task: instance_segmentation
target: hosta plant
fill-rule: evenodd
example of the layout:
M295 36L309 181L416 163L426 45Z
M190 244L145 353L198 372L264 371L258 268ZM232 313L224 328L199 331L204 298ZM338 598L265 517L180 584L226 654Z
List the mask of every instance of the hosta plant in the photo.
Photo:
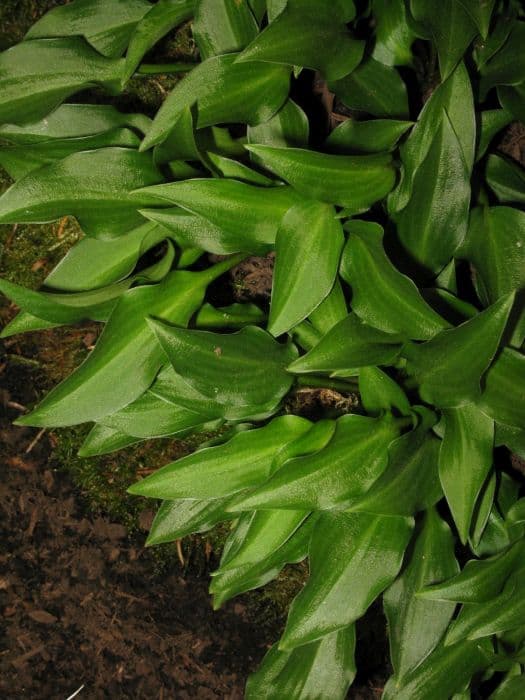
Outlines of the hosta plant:
M0 223L44 222L75 216L84 234L36 292L1 280L0 290L21 308L3 336L91 319L106 325L89 357L18 423L42 427L93 423L80 454L94 456L154 437L202 434L203 447L131 486L130 492L162 500L147 542L167 542L227 520L231 530L211 586L215 606L275 578L287 564L309 559L309 579L291 605L284 633L247 683L247 698L344 699L355 675L355 624L379 597L387 619L392 671L382 697L413 700L522 697L525 691L525 508L520 458L525 456L524 292L525 282L524 168L497 147L508 125L525 119L525 16L518 0L443 0L438 7L430 0L158 0L75 0L44 15L19 44L0 54L0 163L15 182L0 198ZM211 284L247 257L274 252L275 264L270 303L216 305ZM185 71L154 117L116 110L115 98L135 73ZM361 398L358 409L313 420L291 413L288 398L300 387L322 387ZM165 34L190 19L201 61L192 66L152 66L144 56ZM98 104L71 97L94 86ZM100 90L114 100L101 105Z

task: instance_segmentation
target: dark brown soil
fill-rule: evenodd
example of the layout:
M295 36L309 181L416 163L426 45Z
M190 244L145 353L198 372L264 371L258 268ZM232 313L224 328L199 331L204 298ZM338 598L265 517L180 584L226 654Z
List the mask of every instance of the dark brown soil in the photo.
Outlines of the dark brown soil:
M0 486L0 609L4 620L0 633L0 697L10 700L63 700L84 685L79 697L88 699L117 698L240 698L246 676L262 656L271 641L255 621L249 619L244 602L234 602L213 614L207 592L207 579L188 572L183 578L179 567L170 572L159 572L153 554L143 548L144 535L130 536L124 526L105 517L89 515L67 475L50 467L51 440L44 434L35 442L37 430L12 426L10 422L33 389L22 371L7 360L1 368L3 414L0 423L0 437L3 453ZM13 372L17 377L18 391L13 391Z

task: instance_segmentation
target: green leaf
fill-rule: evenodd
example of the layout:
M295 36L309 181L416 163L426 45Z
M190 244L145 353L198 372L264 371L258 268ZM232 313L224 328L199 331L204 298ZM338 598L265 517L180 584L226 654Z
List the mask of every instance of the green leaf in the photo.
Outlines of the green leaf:
M116 282L128 276L134 269L141 255L166 239L167 232L159 226L148 222L114 240L102 240L86 237L76 243L46 278L45 285L56 290L75 292L85 291L103 287Z
M525 610L524 585L520 579L523 575L523 568L517 567L513 576L509 578L502 592L496 599L479 604L464 604L459 614L450 627L445 641L446 645L452 645L463 639L475 640L495 634L500 634L506 631L518 628L525 624Z
M419 392L424 401L442 408L453 408L469 403L479 398L481 394L480 380L488 368L497 350L514 300L513 295L509 295L502 298L487 309L455 328L443 331L430 340L418 345L413 344L404 346L403 353L407 359L407 372L415 378L419 385Z
M384 595L384 604L388 625L391 657L396 679L402 679L428 656L441 640L448 626L456 604L418 598L416 594L422 586L450 577L458 571L458 565L454 555L454 539L448 526L432 508L426 514L422 529L417 538L407 566L400 577L388 588Z
M509 675L498 687L494 693L490 696L490 700L523 700L523 689L525 686L525 675L519 666L520 670L517 675Z
M163 437L171 435L179 435L184 436L198 429L203 430L208 420L207 417L189 409L177 406L162 399L150 391L146 391L143 395L115 413L104 417L99 421L105 426L134 437L145 439ZM215 429L221 425L222 421L207 424L206 429Z
M299 106L289 98L275 115L268 120L254 126L247 126L247 143L263 144L273 146L285 146L298 147L307 145L309 138L309 124L307 116ZM255 155L251 153L252 161L258 162Z
M346 106L352 109L368 113L378 117L402 119L407 119L409 115L409 110L406 86L398 71L394 67L386 65L369 57L355 70L341 79L331 81L328 86Z
M246 47L258 33L258 27L250 8L247 3L236 0L197 0L193 28L193 34L203 61L212 56L240 51Z
M143 114L121 113L114 107L110 105L63 104L43 119L21 125L5 124L0 126L0 137L16 145L28 145L57 140L84 138L121 128L127 128L144 133L152 121Z
M129 129L117 129L97 135L71 139L55 139L51 141L31 145L5 146L0 149L0 164L14 180L18 180L33 171L41 167L58 161L74 153L108 147L137 148L140 142L139 137Z
M439 442L430 430L436 419L431 413L419 408L417 412L422 414L419 427L393 441L388 449L388 465L364 495L353 503L350 510L354 512L364 512L387 515L408 516L431 507L443 497L439 481L438 468Z
M176 372L182 376L185 382L205 396L211 398L222 407L226 419L248 418L253 412L260 413L263 406L267 412L274 410L291 386L292 378L286 371L286 366L298 353L291 343L280 345L266 331L254 326L246 327L234 334L222 334L171 327L152 320L150 324Z
M288 148L248 144L246 148L260 158L265 167L286 181L306 197L346 207L355 212L366 210L375 202L385 197L392 188L395 180L395 173L390 156L386 155L352 156L341 156L321 153L304 149Z
M437 13L435 5L431 0L410 0L410 10L415 20L420 23L429 34L437 49L442 80L448 77L462 58L469 45L477 34L476 26L470 13L466 10L464 2L457 0L445 0Z
M401 157L403 165L400 183L389 198L389 211L392 216L401 211L409 202L416 179L420 180L419 169L427 157L430 150L441 127L441 121L446 113L460 144L467 172L471 172L475 154L476 124L472 91L469 75L463 63L460 63L451 76L436 89L423 107L418 119L409 136L401 148ZM435 173L431 173L431 183L435 178Z
M336 219L333 207L321 203L305 201L292 207L284 216L276 237L276 255L268 329L276 337L288 331L302 321L314 311L330 292L336 279L344 238L340 222Z
M387 447L398 435L401 428L400 422L388 415L380 418L372 418L355 415L345 415L337 420L335 433L326 446L313 454L290 459L264 484L231 506L235 510L284 508L321 510L346 508L367 492L386 467L388 456Z
M248 184L264 186L271 186L275 184L273 180L238 161L215 153L207 152L206 157L213 172L222 178L235 179Z
M440 583L423 588L419 594L421 598L432 600L452 601L466 603L484 603L498 596L512 571L523 556L524 551L523 543L519 542L500 554L483 560L469 560L461 571L450 579Z
M26 39L37 39L56 38L70 36L81 36L100 53L109 57L117 57L122 55L136 26L152 6L145 0L76 0L69 4L53 8L31 27L26 35Z
M70 95L80 90L100 84L110 91L115 92L121 87L123 64L122 59L111 59L101 56L82 39L73 38L25 41L0 54L0 124L32 122L45 116Z
M378 364L391 364L397 357L401 351L403 336L386 333L371 326L365 324L352 312L344 319L338 323L305 355L296 360L288 367L289 371L295 373L324 372L334 372Z
M384 689L383 700L442 700L462 691L469 682L472 676L490 665L493 654L490 646L475 642L462 641L457 644L447 647L441 644L425 661L408 674L400 681L395 678L391 678Z
M335 283L330 292L316 309L309 315L309 319L315 329L322 334L328 333L334 326L348 315L348 311L344 293L339 278L336 277Z
M149 390L154 394L165 401L190 410L195 411L210 418L218 418L221 414L221 409L219 405L190 386L181 376L176 373L171 365L167 364L161 369Z
M395 218L399 240L406 251L418 264L432 272L437 273L447 264L466 235L471 194L470 183L470 173L465 162L461 146L448 116L445 111L441 117L441 123L433 129L434 138L425 158L419 166L413 186L410 200L407 205Z
M485 377L482 395L476 404L484 413L498 422L524 429L525 425L525 406L523 400L525 393L525 356L520 353L509 348L504 348L490 368Z
M275 455L289 443L310 429L311 423L305 419L295 416L284 416L274 419L264 427L239 433L225 444L200 450L195 453L167 465L153 474L131 486L129 492L138 495L156 498L169 499L187 498L200 500L205 499L219 499L239 492L264 481L270 472Z
M512 21L511 26L511 31L503 45L480 69L481 76L480 87L481 98L483 99L492 87L499 85L517 86L525 80L525 60L522 49L525 38L525 21Z
M167 138L176 122L186 108L197 104L197 127L201 128L217 124L242 122L251 125L266 121L278 111L288 97L290 71L287 67L262 63L234 63L238 54L228 54L209 58L200 64L176 85L159 110L141 146L142 151L162 142Z
M208 251L222 254L241 251L257 254L266 254L274 244L278 228L285 213L294 205L303 200L289 187L259 187L231 180L215 179L197 179L163 185L137 192L137 197L146 197L182 207L199 218L190 217L184 212L171 209L165 210L141 210L142 214L175 232L175 236L185 243Z
M245 520L240 538L235 531L229 537L225 546L225 550L216 574L220 575L226 571L248 565L253 565L269 557L280 547L284 545L309 515L309 511L277 510L251 512L240 520ZM234 544L229 544L232 539Z
M96 423L88 434L86 438L77 453L80 458L85 458L97 456L114 452L140 442L139 438L130 436L113 429Z
M459 2L469 15L475 24L482 38L486 39L488 35L491 18L496 0L458 0Z
M291 651L280 651L278 645L274 645L266 655L257 671L250 676L246 688L246 700L302 700L325 697L334 700L345 698L356 673L354 656L355 644L355 626L348 626L315 642L297 648Z
M504 109L496 109L494 110L485 110L479 115L480 125L479 141L476 153L476 161L479 161L485 154L494 137L512 121L512 115Z
M255 324L265 320L266 314L256 305L249 303L238 304L236 303L226 307L215 308L210 304L206 303L201 308L195 317L194 321L196 328L236 328Z
M66 379L48 394L35 410L19 419L20 424L46 427L51 426L72 425L101 418L117 411L137 398L149 387L163 363L163 352L159 345L153 342L153 336L146 319L150 315L181 325L186 325L193 314L201 306L207 285L217 276L231 265L232 261L228 260L204 272L198 273L179 271L170 273L160 284L140 287L127 291L119 300L94 349L83 363Z
M386 333L397 333L409 338L425 340L430 338L447 326L446 322L425 302L412 280L398 271L388 257L383 247L383 229L377 224L370 222L351 220L344 226L350 235L344 250L341 263L341 275L352 289L351 307L362 321Z
M87 235L111 237L127 233L145 221L137 212L137 208L151 203L151 199L144 195L140 198L129 194L132 190L161 182L162 176L155 167L149 154L141 154L135 150L120 148L106 148L93 151L75 153L62 160L43 167L29 174L13 185L0 198L0 223L35 223L53 221L65 215L74 215Z
M514 162L494 154L490 154L487 160L486 169L486 175L487 183L496 195L500 202L505 203L525 204L525 173L524 169Z
M196 0L159 0L149 11L138 25L131 38L126 56L125 73L125 78L129 79L135 71L143 57L156 43L172 29L188 19L192 16Z
M365 42L355 40L346 28L346 24L353 16L355 11L351 3L337 1L328 5L320 4L315 0L288 0L284 9L269 25L263 32L259 34L241 54L239 60L243 62L258 61L313 68L322 72L328 80L340 78L354 69L362 58Z
M285 630L279 646L283 650L290 650L321 638L352 623L364 614L376 597L392 582L401 567L404 551L411 534L413 522L406 518L388 518L366 514L324 513L319 518L313 532L309 550L310 566L310 576L306 585L291 605Z
M225 511L225 507L229 500L225 499L203 500L167 500L162 502L153 522L145 546L150 546L174 541L190 534L206 532L220 522L232 519L232 515Z
M399 140L413 124L412 122L389 119L379 119L360 121L353 119L347 119L334 129L330 134L325 143L326 149L341 154L368 153L379 153L393 150Z
M239 594L262 586L276 578L286 564L301 562L307 555L309 542L315 519L310 517L305 522L284 545L277 550L268 558L256 564L252 564L225 571L220 575L215 575L210 586L210 591L213 595L213 603L214 609L218 609L225 601Z
M378 415L385 411L396 410L402 415L410 415L411 409L410 404L404 392L399 385L384 372L376 367L371 366L361 368L359 374L359 392L361 397L361 401L368 415Z
M525 99L525 80L514 87L508 86L499 86L497 89L498 98L501 104L514 120L525 121L525 109L524 105Z
M494 443L494 421L487 417L472 403L461 407L448 409L443 412L444 426L444 434L439 457L439 477L449 506L462 543L466 544L469 534L475 506L486 478L492 465L492 455Z
M403 0L373 0L372 10L377 22L376 31L376 39L373 52L374 59L386 65L410 65L412 61L411 47L416 37L407 19L406 7Z

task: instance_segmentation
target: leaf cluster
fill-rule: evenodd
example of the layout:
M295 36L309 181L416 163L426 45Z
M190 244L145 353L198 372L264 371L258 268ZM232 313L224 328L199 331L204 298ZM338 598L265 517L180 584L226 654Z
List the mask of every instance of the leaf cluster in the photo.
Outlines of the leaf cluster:
M0 290L21 308L2 336L93 319L105 327L90 356L18 423L45 427L94 423L79 454L100 456L150 438L215 432L220 436L130 487L130 492L162 500L147 542L153 546L230 521L232 527L211 586L215 606L274 579L285 565L309 558L310 576L290 607L286 629L247 684L247 698L344 698L355 676L355 623L381 595L387 619L393 672L382 697L415 700L467 698L484 683L494 700L519 697L525 683L525 503L522 477L507 468L508 452L525 459L525 314L525 196L523 167L497 149L499 135L512 122L525 121L525 20L520 3L509 0L441 0L439 12L430 0L244 0L75 0L46 14L19 44L0 54L0 163L15 182L0 198L0 223L43 222L74 215L85 233L36 292L0 279ZM96 86L115 96L133 75L170 68L143 64L145 55L165 34L190 18L201 62L174 68L185 72L153 119L109 106L67 102L74 93ZM276 252L270 307L248 303L215 308L209 286L245 258ZM344 394L359 389L362 411L314 421L284 411L285 399L299 386L334 387ZM330 103L332 131L309 111L314 70Z

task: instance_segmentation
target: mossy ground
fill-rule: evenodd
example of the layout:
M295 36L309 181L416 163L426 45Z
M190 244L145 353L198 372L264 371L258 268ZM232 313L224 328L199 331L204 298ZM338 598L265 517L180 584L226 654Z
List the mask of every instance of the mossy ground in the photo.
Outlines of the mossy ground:
M77 453L89 429L89 425L55 430L48 435L53 448L51 465L54 469L67 471L79 489L87 511L93 514L104 513L126 525L130 532L147 530L152 516L152 501L126 495L126 489L140 475L156 469L196 447L199 440L180 442L169 440L148 441L111 455L97 458L78 458ZM0 277L36 290L41 285L47 275L82 235L75 219L64 218L56 222L39 225L0 226ZM9 357L13 363L27 364L39 398L71 372L86 357L98 331L98 324L85 324L26 335L16 341L16 347ZM163 545L153 548L158 573L173 566L199 574L207 574L216 564L230 526L225 524L205 535L185 538L180 545ZM281 623L289 603L306 580L306 565L286 568L276 580L262 590L247 594L246 603L256 610L260 627L270 627ZM130 81L125 92L116 99L110 98L97 91L75 97L76 101L87 97L92 102L113 102L124 111L137 110L153 115L179 77L161 74L147 77L137 76ZM22 40L28 29L44 12L57 5L64 4L64 0L3 0L0 4L0 51ZM164 39L144 61L168 62L196 60L195 47L191 34L191 28L188 24ZM12 317L15 311L6 300L0 311L4 319ZM0 168L0 194L11 184L8 176Z

